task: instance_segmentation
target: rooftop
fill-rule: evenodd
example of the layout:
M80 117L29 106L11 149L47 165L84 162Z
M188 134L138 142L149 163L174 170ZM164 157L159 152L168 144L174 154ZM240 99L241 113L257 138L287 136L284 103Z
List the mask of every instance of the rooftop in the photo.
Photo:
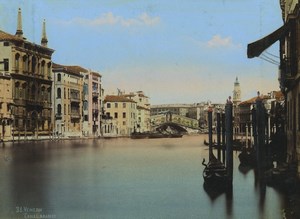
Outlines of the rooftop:
M137 103L131 99L127 98L126 96L120 95L107 95L104 100L104 102L128 102Z
M81 72L86 72L84 73L88 72L88 70L80 66L74 66L76 65L72 66L61 65L59 64L53 63L53 71L55 72L62 71L68 73L74 74L76 75L80 75Z

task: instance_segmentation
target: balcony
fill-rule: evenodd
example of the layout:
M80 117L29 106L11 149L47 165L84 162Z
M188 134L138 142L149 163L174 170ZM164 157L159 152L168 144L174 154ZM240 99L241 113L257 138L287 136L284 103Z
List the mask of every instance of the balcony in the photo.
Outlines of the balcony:
M26 102L27 106L28 105L43 106L43 102L38 100L33 99L30 99L26 100Z
M80 112L71 112L70 116L72 120L73 119L80 119L81 117Z
M59 120L62 119L62 114L61 113L57 113L56 115L55 113L55 120Z
M26 100L22 99L14 99L14 103L17 105L21 105L25 106L26 104Z
M71 102L76 102L80 103L80 98L79 97L71 96L70 99Z
M293 73L294 70L295 72L295 67L291 66L291 64L288 59L284 60L283 60L280 66L279 70L278 79L282 88L283 87L289 88L294 80Z

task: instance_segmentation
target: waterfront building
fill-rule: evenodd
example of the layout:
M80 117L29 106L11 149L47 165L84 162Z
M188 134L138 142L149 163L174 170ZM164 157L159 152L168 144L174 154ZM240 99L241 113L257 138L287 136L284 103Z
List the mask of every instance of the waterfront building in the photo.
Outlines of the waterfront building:
M83 92L83 75L81 74L88 72L87 70L79 66L67 66L53 63L53 79L54 83L53 90L53 106L55 123L54 126L54 133L59 136L66 137L82 137L82 106L83 100L82 96Z
M51 104L51 98L52 82L51 73L52 65L51 56L55 50L48 48L48 42L46 34L46 25L44 20L42 34L41 45L30 42L23 36L21 8L18 10L17 29L15 36L0 30L0 62L2 66L1 75L1 90L0 94L1 108L1 127L0 131L2 140L12 140L16 138L21 139L29 139L38 138L42 136L48 136L52 131L52 124L51 115L52 111Z
M114 123L111 123L112 127L110 127L116 134L118 136L129 136L133 132L138 130L136 130L137 118L137 103L133 100L121 94L117 95L107 95L104 100L104 102L106 118L110 118L114 120Z
M135 125L136 131L141 132L146 132L150 131L150 108L149 97L146 96L143 91L138 91L136 92L132 92L129 94L125 94L124 96L135 101L137 104L137 120Z
M300 178L300 68L299 61L300 55L299 51L300 47L300 41L298 40L300 36L299 29L300 31L300 25L299 21L300 17L299 0L281 0L282 16L283 16L284 26L288 26L288 34L284 35L287 37L281 39L280 44L280 70L279 79L282 91L285 95L286 99L286 128L287 146L288 162L298 162L298 172Z
M280 62L278 78L279 80L281 90L285 98L285 128L287 153L287 157L286 161L290 164L293 163L298 165L298 175L300 178L300 102L300 67L298 62L300 54L298 51L300 47L299 34L300 25L299 22L300 15L299 4L299 0L280 0L280 5L282 12L283 25L279 28L267 36L248 45L248 48L247 52L248 58L258 57L266 49L277 41L279 41L280 46L279 47Z
M102 87L102 75L98 72L87 70L82 73L84 81L83 84L83 125L82 130L84 136L97 137L101 136L103 134L102 125L103 99L103 93L104 91Z

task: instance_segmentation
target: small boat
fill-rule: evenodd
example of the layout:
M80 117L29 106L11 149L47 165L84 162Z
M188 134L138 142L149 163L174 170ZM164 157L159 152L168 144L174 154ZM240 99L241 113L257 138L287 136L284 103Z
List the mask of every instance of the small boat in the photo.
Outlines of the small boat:
M239 157L240 163L243 166L255 166L256 161L255 152L252 148L248 149L250 148L243 147L241 152L238 157Z
M212 155L209 162L206 164L205 165L205 160L204 158L202 163L205 167L203 171L203 174L204 182L208 184L209 185L226 185L227 181L227 171L225 165L221 162L213 155Z
M149 133L134 132L133 132L130 137L132 138L130 139L144 139L149 137Z
M180 133L172 133L168 135L170 136L168 137L173 138L180 138L184 135Z
M147 137L152 138L166 138L170 135L158 132L152 132L154 133L149 133L149 136Z

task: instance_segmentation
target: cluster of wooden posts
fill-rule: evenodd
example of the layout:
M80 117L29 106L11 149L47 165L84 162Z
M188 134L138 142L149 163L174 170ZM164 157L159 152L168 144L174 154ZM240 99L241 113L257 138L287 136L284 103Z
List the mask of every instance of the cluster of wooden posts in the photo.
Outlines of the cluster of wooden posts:
M212 184L220 183L229 185L232 185L233 179L233 151L234 147L233 132L233 104L230 98L227 101L225 108L225 112L217 112L217 122L216 131L217 139L216 143L217 153L217 157L213 153L213 146L212 109L208 109L209 147L209 161L206 165L203 160L203 165L205 166L203 174L204 182ZM255 106L252 110L251 115L252 119L250 139L254 139L248 147L248 135L245 142L247 142L241 153L246 153L244 157L240 157L241 163L247 159L247 165L256 166L263 174L263 171L272 166L271 152L268 146L269 140L266 136L269 127L266 123L266 119L267 113L261 98L257 97Z

